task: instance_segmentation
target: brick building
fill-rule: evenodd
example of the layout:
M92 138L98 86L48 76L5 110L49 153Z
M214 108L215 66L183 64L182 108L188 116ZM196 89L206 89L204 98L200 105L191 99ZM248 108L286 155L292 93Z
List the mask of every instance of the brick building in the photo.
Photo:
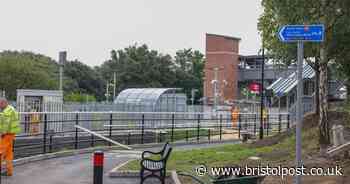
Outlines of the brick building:
M252 99L249 99L249 94L243 91L249 90L250 84L257 84L261 87L262 62L264 62L264 86L266 105L271 105L275 104L281 105L286 108L291 115L291 119L295 118L296 86L295 78L296 72L296 65L291 65L287 66L275 65L268 56L254 55L250 55L244 56L239 54L239 46L240 38L213 34L206 34L206 59L204 71L205 75L203 85L204 95L202 103L212 105L214 104L219 105L241 102L247 99L252 103ZM303 100L304 108L304 112L309 112L313 110L314 86L314 73L312 67L305 65L303 66L304 86L304 95ZM339 98L340 90L345 87L340 80L329 80L329 97L334 99ZM260 93L255 91L259 97Z
M211 34L206 34L206 59L204 71L205 74L203 87L204 93L203 102L207 104L215 104L215 99L217 104L229 104L234 101L245 98L241 93L241 89L246 88L250 83L261 84L261 65L264 58L260 55L252 55L244 56L239 54L239 43L241 39L239 38L221 35ZM287 77L297 69L292 66L285 68L279 68L273 65L273 63L269 62L269 58L265 55L264 84L265 88L281 77Z
M238 76L239 54L239 46L240 38L213 34L206 34L206 56L204 84L203 88L204 92L204 100L209 104L213 104L214 100L215 100L214 96L215 91L217 95L216 99L219 104L237 99L238 89Z

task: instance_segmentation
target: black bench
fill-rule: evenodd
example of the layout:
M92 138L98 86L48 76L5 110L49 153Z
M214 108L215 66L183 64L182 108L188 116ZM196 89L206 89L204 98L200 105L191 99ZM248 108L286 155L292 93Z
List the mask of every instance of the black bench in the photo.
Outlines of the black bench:
M153 177L158 178L161 182L163 184L165 183L166 171L166 164L172 149L168 142L163 146L163 147L161 151L157 152L145 151L142 154L142 158L140 163L141 167L140 175L141 177L141 184L148 178ZM154 159L146 158L147 155L160 155L160 159ZM145 171L148 171L150 174L145 175Z

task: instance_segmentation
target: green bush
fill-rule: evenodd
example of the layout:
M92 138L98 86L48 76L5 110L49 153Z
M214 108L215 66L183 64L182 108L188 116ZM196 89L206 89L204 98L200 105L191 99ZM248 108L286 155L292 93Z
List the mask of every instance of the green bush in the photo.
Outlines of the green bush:
M64 96L64 101L69 102L95 102L96 100L95 96L87 94L77 93L71 93Z

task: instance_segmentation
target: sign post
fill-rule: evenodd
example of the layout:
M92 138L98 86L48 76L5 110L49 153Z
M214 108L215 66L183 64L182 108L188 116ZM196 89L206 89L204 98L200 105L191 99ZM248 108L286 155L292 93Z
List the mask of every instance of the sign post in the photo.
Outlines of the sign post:
M297 115L296 134L296 165L299 169L302 165L302 153L301 148L302 150L301 139L302 135L301 133L302 129L303 113L302 99L303 95L303 80L302 76L303 68L303 57L304 59L303 49L304 45L302 41L298 41L298 51L297 49L298 54L297 73L298 82L297 83L297 107L296 111ZM297 184L301 183L301 177L297 175L296 178L296 182Z
M296 120L297 118L296 125L296 167L302 167L302 158L301 141L302 143L301 136L302 131L303 109L302 103L303 89L303 79L302 75L303 71L304 46L304 42L322 42L324 38L324 25L286 25L280 29L278 34L280 41L285 42L297 42L298 47L297 52L298 63L297 64L297 99ZM295 183L297 184L301 184L301 176L296 174Z

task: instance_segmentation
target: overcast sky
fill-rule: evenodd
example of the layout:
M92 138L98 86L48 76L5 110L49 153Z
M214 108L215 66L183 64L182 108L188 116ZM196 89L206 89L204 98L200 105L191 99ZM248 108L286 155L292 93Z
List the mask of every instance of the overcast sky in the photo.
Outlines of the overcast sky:
M68 50L68 59L77 59L91 66L98 65L110 57L110 50L123 48L135 43L146 43L152 49L158 50L163 53L168 53L172 55L179 49L188 48L198 49L204 53L205 47L205 33L222 34L242 38L240 46L240 54L256 54L260 46L260 39L257 29L257 19L262 11L259 0L128 0L5 0L1 0L0 17L0 50L26 50L47 55L57 60L59 51Z

